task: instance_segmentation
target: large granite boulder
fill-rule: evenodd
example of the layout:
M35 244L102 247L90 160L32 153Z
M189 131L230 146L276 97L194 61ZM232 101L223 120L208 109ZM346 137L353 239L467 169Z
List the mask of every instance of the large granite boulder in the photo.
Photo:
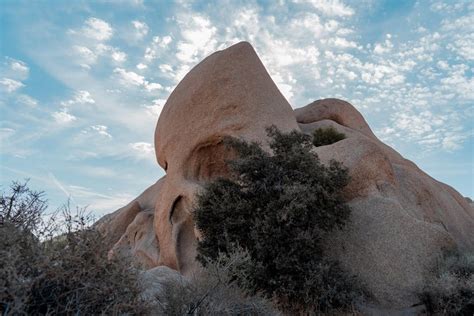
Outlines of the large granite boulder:
M266 127L274 125L285 132L295 129L311 134L316 128L332 126L346 135L345 139L331 145L318 147L315 151L324 163L335 158L349 168L351 180L344 192L344 197L352 209L351 223L342 231L335 233L326 245L328 254L341 261L344 266L366 284L376 303L394 308L403 308L418 302L417 295L436 259L444 250L456 247L462 250L474 251L474 211L471 204L452 188L430 177L376 137L360 113L349 103L335 99L319 100L294 111L278 90L253 49L248 43L239 43L227 49L212 54L190 71L170 95L157 124L155 135L155 148L158 162L167 174L131 203L103 219L97 225L104 233L111 249L110 256L130 256L146 267L165 266L190 276L195 270L196 241L200 237L193 224L192 213L195 196L205 182L227 174L225 160L233 156L221 142L226 135L259 142L266 146Z
M346 199L352 210L351 224L328 241L327 247L330 254L342 262L347 269L358 276L369 288L378 302L388 306L401 307L414 304L419 300L416 294L421 292L428 273L444 250L456 247L468 251L474 251L474 210L460 194L450 187L431 178L410 161L405 159L394 150L377 139L359 112L349 103L334 98L316 101L304 107L295 110L295 115L302 130L309 134L318 128L332 127L346 135L345 139L330 145L319 147L315 150L322 161L327 162L331 159L341 161L349 170L351 180L344 192Z
M265 128L273 124L283 131L289 131L298 128L292 109L272 80L252 47L245 41L224 50L215 53L206 58L188 73L171 94L162 111L156 127L155 138L155 148L158 162L166 172L166 179L157 201L155 212L155 228L160 248L160 263L176 269L187 275L191 273L195 264L195 254L197 232L195 232L191 214L196 193L204 182L227 173L226 162L232 155L223 144L223 137L230 136L265 143L266 135Z

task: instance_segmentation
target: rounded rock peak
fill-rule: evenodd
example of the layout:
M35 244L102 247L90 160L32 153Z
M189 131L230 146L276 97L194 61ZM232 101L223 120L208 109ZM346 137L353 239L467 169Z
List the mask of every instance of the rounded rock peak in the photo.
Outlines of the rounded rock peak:
M280 92L266 70L252 46L247 42L240 42L225 49L211 54L189 71L173 91L164 106L157 124L155 132L155 148L158 162L164 168L170 167L171 161L177 168L188 153L200 145L219 142L224 136L240 137L247 140L264 142L266 138L266 127L274 125L283 131L299 129L291 106Z

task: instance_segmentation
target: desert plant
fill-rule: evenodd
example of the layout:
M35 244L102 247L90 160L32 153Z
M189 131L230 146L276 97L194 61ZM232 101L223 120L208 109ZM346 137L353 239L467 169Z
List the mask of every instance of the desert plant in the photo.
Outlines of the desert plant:
M326 128L318 128L314 130L313 135L313 145L317 147L322 146L329 145L337 142L346 138L344 134L337 131L334 127L330 126Z
M278 315L279 313L273 309L270 303L263 298L257 295L249 295L238 286L235 273L240 273L238 267L244 263L250 260L248 253L240 249L236 250L226 255L221 254L214 260L210 260L206 262L206 268L196 272L190 279L184 282L175 282L177 281L164 282L159 313L165 315Z
M33 231L38 228L40 223L42 220L41 216L42 216L47 207L47 202L44 196L44 192L31 190L28 186L28 179L23 183L15 181L11 184L9 193L3 192L0 198L0 223L4 222L24 230Z
M194 212L196 224L204 237L198 244L198 259L204 264L219 257L223 253L231 253L235 247L243 247L249 254L251 260L240 267L246 277L238 277L239 284L253 293L262 292L267 298L277 298L280 306L287 311L303 308L326 311L333 308L348 307L361 292L350 277L339 267L338 263L328 259L323 252L322 242L328 233L345 225L350 215L350 209L344 204L340 194L343 188L348 182L348 172L339 162L331 161L328 167L321 163L314 153L310 137L295 131L285 134L272 126L268 131L271 153L267 152L258 144L235 139L227 139L226 143L239 157L228 163L233 175L226 179L221 178L209 183L200 195Z
M137 279L137 272L131 269L127 263L107 260L107 250L99 233L91 228L92 218L82 209L72 211L68 204L46 220L46 200L40 199L37 193L27 188L26 184L13 183L12 192L2 194L2 212L4 216L0 231L0 301L3 314L93 314L142 313L146 311L146 304L140 300L140 289ZM53 221L57 225L48 225Z
M422 300L425 304L429 313L436 315L474 315L474 254L470 253L460 253L451 251L443 255L425 288L422 294L420 295Z

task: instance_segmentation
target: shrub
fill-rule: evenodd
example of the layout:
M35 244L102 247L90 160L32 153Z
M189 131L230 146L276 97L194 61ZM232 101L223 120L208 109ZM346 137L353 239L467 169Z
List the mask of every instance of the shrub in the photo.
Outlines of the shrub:
M317 147L322 146L329 145L337 142L346 138L344 133L340 133L333 127L332 126L325 128L319 128L313 131L313 145Z
M206 268L196 273L190 280L182 282L171 281L163 283L164 288L162 292L161 303L158 310L159 315L275 315L279 314L271 307L271 304L260 296L250 296L241 289L236 282L235 273L237 271L236 267L250 260L248 255L245 251L237 250L226 256L221 255L216 260L206 261Z
M295 131L285 134L272 127L267 130L270 138L271 154L263 150L259 144L235 139L227 139L226 144L237 153L238 158L228 163L233 175L227 179L219 179L206 185L205 189L198 197L195 212L195 221L204 238L198 243L198 258L204 265L210 260L214 260L222 254L232 253L234 247L241 247L249 253L250 261L240 266L242 272L238 280L240 285L254 293L261 292L268 298L277 298L280 306L287 311L304 308L324 311L334 308L347 308L361 292L353 280L339 267L338 263L327 259L323 253L322 240L333 230L343 227L349 218L350 210L343 202L340 192L348 182L348 172L339 162L331 161L328 167L321 163L316 155L311 152L312 146L311 137Z
M76 213L71 211L69 205L64 206L61 211L51 216L49 221L45 220L47 204L42 195L27 188L26 184L14 183L10 194L2 193L0 213L3 220L0 231L0 301L3 314L93 314L142 313L146 311L146 304L140 300L140 289L135 271L129 268L128 263L107 260L107 250L99 233L90 228L91 218L82 210L78 209Z
M474 315L474 254L463 254L456 252L451 252L444 255L438 266L434 272L433 276L426 286L423 293L420 295L428 310L431 314L448 315Z

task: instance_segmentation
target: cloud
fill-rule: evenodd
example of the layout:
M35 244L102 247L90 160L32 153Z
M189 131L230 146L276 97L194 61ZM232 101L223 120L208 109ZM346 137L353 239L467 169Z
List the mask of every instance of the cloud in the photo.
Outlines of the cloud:
M151 43L145 50L144 59L148 62L152 61L152 60L157 58L160 54L160 53L165 51L169 46L169 45L172 41L172 37L168 35L167 36L161 37L157 36L153 37L153 39Z
M68 185L67 188L71 194L71 198L74 198L78 202L74 202L80 207L86 207L97 215L101 216L107 213L112 212L119 208L124 206L134 199L133 195L126 193L121 193L119 192L111 194L107 194L101 193L93 189L82 186L76 185Z
M211 24L211 21L206 17L198 15L194 15L192 16L183 16L178 19L178 24L181 30L181 39L177 44L177 49L176 58L182 62L187 63L194 63L204 56L216 50L217 44L216 36L217 28Z
M147 81L144 76L138 74L132 71L128 71L122 68L115 68L114 73L118 75L121 83L126 86L132 86L143 87L145 90L150 92L163 89L162 84Z
M130 145L132 148L133 149L139 152L146 154L148 154L154 151L154 150L153 146L149 143L145 142L137 142L135 143L131 143Z
M104 125L92 125L94 126L89 126L89 127L81 131L81 134L84 135L98 135L102 137L108 138L112 138L112 136L108 131L108 127Z
M1 89L5 91L8 93L12 93L21 88L25 86L22 82L9 78L2 78L0 81L0 86L3 88Z
M54 112L53 111L52 116L58 124L68 124L78 119L73 115L69 113L68 113L66 109L62 109L61 111Z
M85 90L80 90L75 92L72 99L65 101L61 102L61 105L66 107L79 104L94 104L96 103L94 99L92 97L91 93Z
M76 205L79 207L86 207L92 211L97 215L103 215L104 212L111 212L125 205L134 198L130 194L124 193L104 194L90 188L82 186L69 184L65 184L58 180L56 176L51 171L48 174L49 181L61 191L69 199Z
M376 54L382 55L383 54L388 53L392 50L393 46L392 42L390 41L391 35L389 34L387 34L387 38L384 43L376 43L375 48L374 46L373 52Z
M104 41L108 40L112 37L113 33L113 29L108 23L103 20L97 18L91 17L86 20L83 27L80 32L85 37L99 41Z
M325 15L330 16L337 16L342 17L351 16L354 14L354 10L350 7L344 4L338 0L294 0L295 3L308 3L312 5L315 9Z
M74 47L73 45L73 50L77 55L80 58L76 61L80 64L84 65L86 69L87 68L91 68L88 66L95 63L97 59L97 55L90 49L84 46L75 45Z
M142 160L149 160L155 162L155 152L154 148L152 144L147 142L136 142L134 143L129 143L129 146L132 150L131 155L137 159Z
M146 81L144 77L132 71L126 71L125 69L121 68L115 68L113 72L119 75L119 77L121 81L124 85L140 86L144 85Z
M4 141L8 138L15 134L16 131L14 129L10 128L3 127L1 128L0 129L0 140Z
M165 99L153 99L151 105L146 105L145 107L150 115L152 115L157 118L160 116L161 112L166 101Z
M136 37L140 39L144 38L148 33L149 29L148 25L144 22L143 22L135 20L131 22L135 30Z
M17 102L30 107L35 107L38 105L38 101L35 99L29 96L24 94L20 94L17 98Z
M140 70L143 70L148 68L148 66L146 64L140 63L136 65L136 68Z
M0 72L4 75L2 76L10 78L17 80L22 81L27 79L29 75L29 68L26 63L20 60L9 57L5 57L4 61L0 68Z
M48 177L51 182L62 192L63 192L66 197L66 198L71 199L74 203L74 200L71 195L69 191L66 188L56 177L52 172L48 172Z
M108 56L114 61L118 63L122 63L126 61L127 59L127 54L119 49L118 48L107 45L101 43L97 45L95 51L96 49L97 54L101 56Z

